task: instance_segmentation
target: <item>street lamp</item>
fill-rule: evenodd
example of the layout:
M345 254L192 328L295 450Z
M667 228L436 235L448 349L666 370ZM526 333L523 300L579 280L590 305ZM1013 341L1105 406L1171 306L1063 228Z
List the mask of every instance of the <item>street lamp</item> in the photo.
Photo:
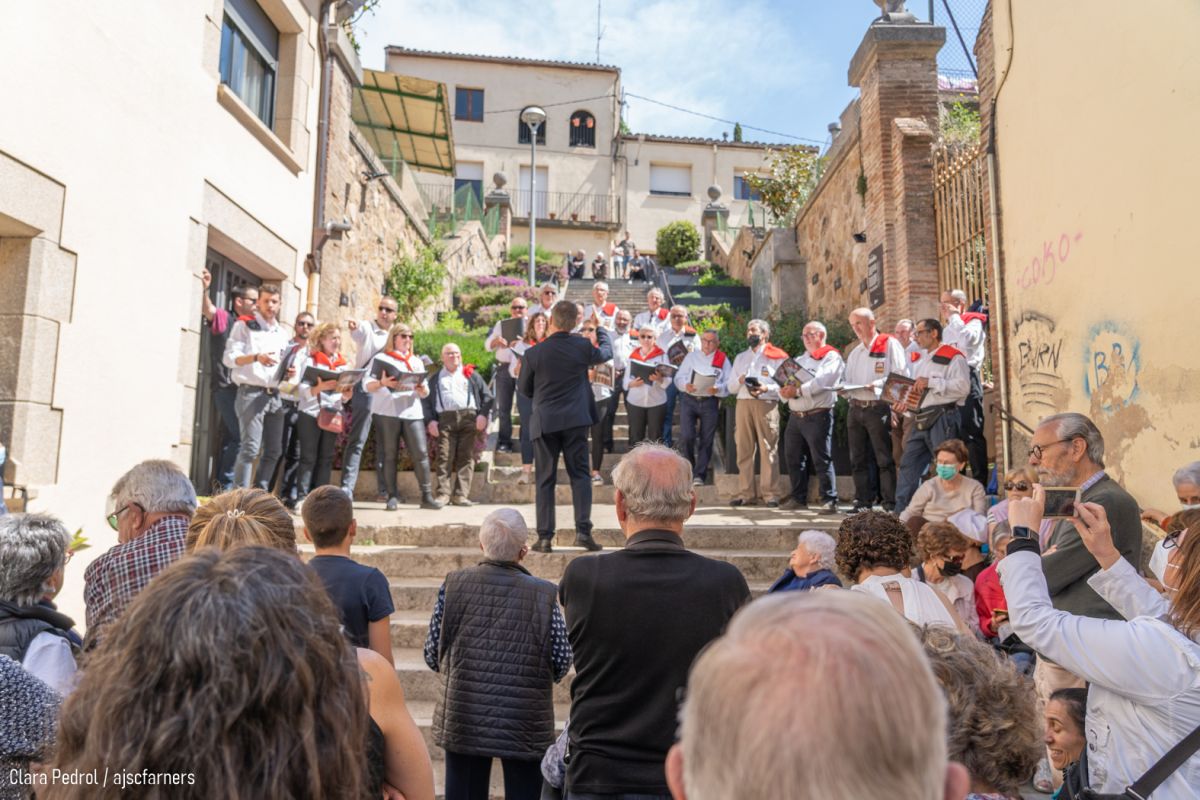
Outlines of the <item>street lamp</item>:
M532 287L536 285L536 162L536 142L538 130L545 120L547 115L542 108L535 106L529 106L522 110L520 117L521 121L527 125L530 132L531 154L530 177L530 231L529 254L529 285Z

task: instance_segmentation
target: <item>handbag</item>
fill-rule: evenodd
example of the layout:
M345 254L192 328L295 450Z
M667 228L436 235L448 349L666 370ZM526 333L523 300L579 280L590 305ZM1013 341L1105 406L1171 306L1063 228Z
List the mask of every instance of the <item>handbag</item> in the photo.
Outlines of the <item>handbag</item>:
M345 429L345 414L342 410L324 409L320 409L317 419L317 425L322 430L337 434L343 433Z
M1079 763L1084 788L1080 792L1078 796L1087 800L1145 800L1173 773L1181 767L1194 754L1200 750L1200 727L1197 727L1163 756L1121 794L1108 794L1096 792L1088 786L1086 759L1086 750Z

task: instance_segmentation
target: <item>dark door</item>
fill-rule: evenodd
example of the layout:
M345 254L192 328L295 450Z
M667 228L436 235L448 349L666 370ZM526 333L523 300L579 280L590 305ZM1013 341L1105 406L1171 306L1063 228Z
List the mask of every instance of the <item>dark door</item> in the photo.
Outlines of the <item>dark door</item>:
M215 366L214 361L219 355L213 352L208 320L202 319L194 421L191 478L198 494L208 495L212 488L215 459L220 451L222 428L212 394ZM222 255L210 249L206 257L206 266L212 276L208 294L215 306L232 312L231 289L244 285L259 286L263 281Z

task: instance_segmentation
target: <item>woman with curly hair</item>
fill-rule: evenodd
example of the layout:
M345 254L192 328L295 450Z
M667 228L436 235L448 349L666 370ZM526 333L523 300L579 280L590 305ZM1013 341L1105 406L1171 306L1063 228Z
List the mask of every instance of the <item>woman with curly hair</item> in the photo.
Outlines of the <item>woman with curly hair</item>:
M198 507L189 524L185 540L185 551L190 554L199 548L212 547L225 550L238 545L259 545L296 553L295 522L283 504L275 495L258 488L239 488L217 495Z
M920 561L915 571L916 580L931 586L943 595L951 604L957 616L966 622L973 633L979 634L978 620L974 608L974 586L971 579L962 574L963 561L971 542L953 524L946 522L926 523L917 535L917 550Z
M967 767L972 782L966 800L1007 800L1021 797L1021 787L1033 773L1042 751L1042 728L1032 684L987 646L969 636L957 635L947 628L931 626L920 630L920 638L934 674L948 701L949 723L947 730L949 759Z
M899 613L917 625L941 625L967 632L965 625L942 595L930 587L903 574L909 565L913 552L911 533L894 515L884 512L866 511L846 518L839 528L835 559L839 572L854 582L853 590L870 594L890 603Z

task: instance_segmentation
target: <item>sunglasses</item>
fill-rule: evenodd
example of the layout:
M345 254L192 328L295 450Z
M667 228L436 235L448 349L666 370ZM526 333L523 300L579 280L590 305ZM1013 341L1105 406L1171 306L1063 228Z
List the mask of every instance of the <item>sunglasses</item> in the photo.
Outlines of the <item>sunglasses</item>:
M315 323L311 322L298 322L294 324L298 328L302 327L306 328L310 328L314 327Z
M582 328L582 332L587 333L592 333L596 331L596 328L592 327L584 327L586 328Z
M132 507L136 507L144 511L140 504L134 503L128 503L120 509L109 515L106 519L111 528L115 531L119 529L119 517L127 510Z
M1004 489L1007 491L1027 491L1031 489L1031 484L1024 481L1013 483L1007 481L1004 485Z
M409 339L413 339L413 334L409 333L398 333L395 338Z
M382 313L389 313L394 314L398 313L397 309L383 306L380 306L378 310Z

